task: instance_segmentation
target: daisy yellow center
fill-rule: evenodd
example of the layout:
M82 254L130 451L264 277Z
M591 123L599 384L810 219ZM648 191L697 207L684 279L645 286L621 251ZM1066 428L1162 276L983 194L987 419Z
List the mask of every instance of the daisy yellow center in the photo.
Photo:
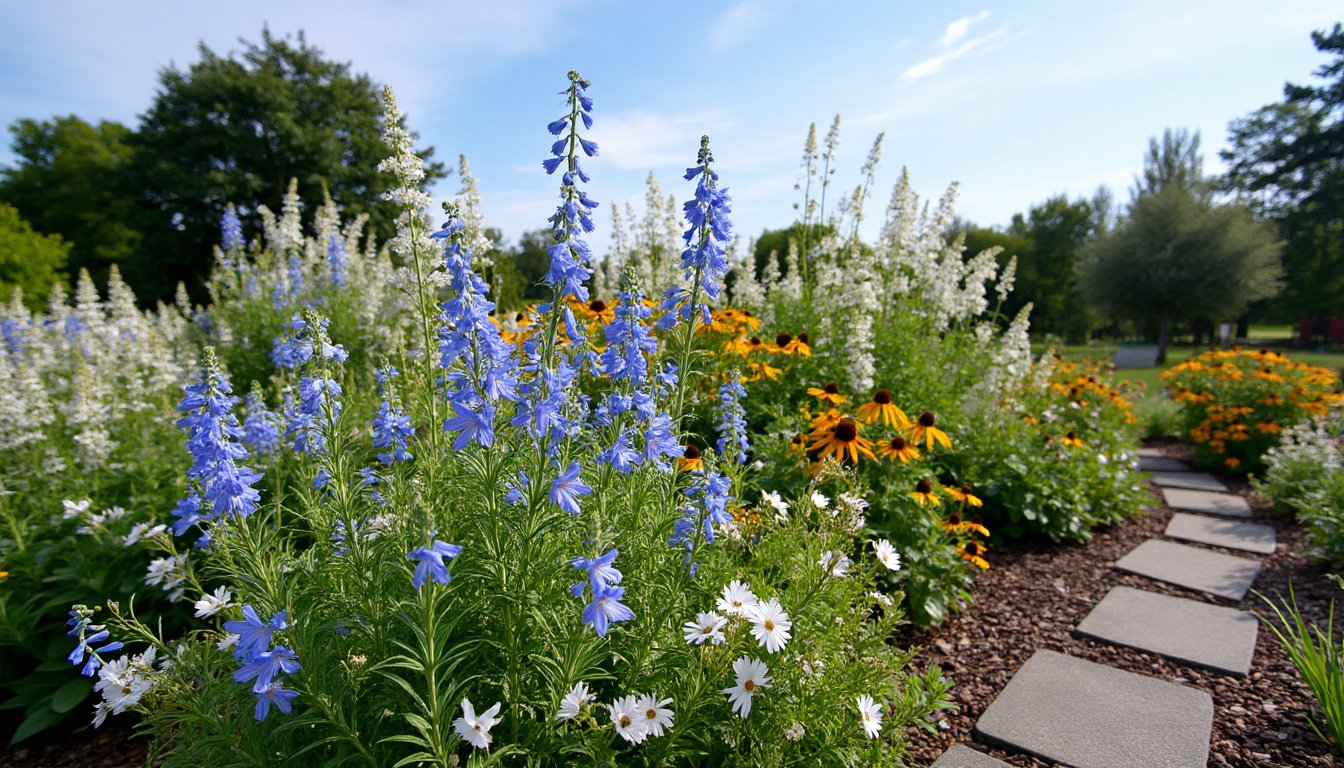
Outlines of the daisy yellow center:
M772 631L775 629L775 625L772 620L766 619L763 624L766 631Z
M656 711L652 709L648 709L645 714L647 719L651 720L655 720L657 716Z
M620 723L621 727L630 727L632 720L626 715L622 714L620 717Z
M747 679L743 684L743 688L745 692L750 693L754 692L756 685L753 680Z

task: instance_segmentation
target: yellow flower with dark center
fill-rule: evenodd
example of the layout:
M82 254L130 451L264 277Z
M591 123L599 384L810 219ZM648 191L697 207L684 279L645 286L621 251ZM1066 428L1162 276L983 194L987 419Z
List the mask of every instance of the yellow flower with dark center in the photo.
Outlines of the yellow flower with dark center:
M808 435L808 439L815 439L823 435L833 429L839 422L842 418L842 414L835 408L830 408L825 411L812 418L811 426L812 430Z
M840 405L847 401L847 396L840 394L838 385L835 381L830 381L823 388L811 387L807 388L807 394L817 398L824 403L829 403L835 405Z
M802 433L796 433L790 441L790 451L802 453L805 450L807 441Z
M791 355L795 354L806 357L811 357L810 337L805 333L801 333L796 337L788 333L780 333L776 337L773 351Z
M690 444L685 447L683 455L676 460L676 464L678 471L689 471L702 470L704 467L704 461L697 446Z
M1075 432L1071 431L1067 433L1067 434L1060 438L1060 442L1065 445L1073 447L1081 447L1083 444L1082 440L1078 438Z
M1255 426L1257 430L1263 434L1269 435L1282 433L1283 429L1280 425L1272 421L1257 422Z
M870 401L860 406L856 411L856 415L867 423L872 424L881 419L886 425L898 430L908 428L910 421L904 412L898 407L894 405L891 391L884 389L878 389Z
M896 460L906 463L919 458L920 454L919 449L908 443L904 437L898 435L883 441L877 447L878 452L885 458Z
M851 463L857 463L860 455L875 459L871 442L859 435L858 423L849 418L842 418L833 427L814 438L814 442L806 448L810 452L819 451L817 459L823 459L828 455L834 456L837 461L843 461L847 457Z
M952 447L948 435L936 426L936 415L929 411L924 411L916 421L910 423L907 430L912 442L918 446L922 441L927 449L931 451L936 442L947 448Z
M1241 464L1240 458L1232 457L1227 457L1222 464L1228 469L1237 469Z
M976 517L969 521L962 520L958 514L952 513L942 527L946 531L954 533L975 533L989 538L990 533L983 525L980 518Z
M749 380L754 381L762 379L777 380L782 376L782 370L774 367L766 363L748 362L748 370L752 372Z
M912 493L912 497L922 506L941 506L941 500L934 490L932 483L927 479L920 479L916 484L915 489Z
M944 486L943 490L951 497L959 502L971 507L983 507L983 501L974 495L970 484L963 484L958 488L952 488Z
M959 553L963 559L967 560L983 570L989 569L989 562L982 557L988 550L980 543L973 541L967 541L960 548Z

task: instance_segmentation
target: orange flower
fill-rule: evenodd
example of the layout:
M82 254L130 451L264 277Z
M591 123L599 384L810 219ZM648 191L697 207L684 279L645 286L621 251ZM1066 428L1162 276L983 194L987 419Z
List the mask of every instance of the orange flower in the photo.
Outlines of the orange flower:
M929 411L924 411L917 420L911 423L907 430L914 444L925 443L926 449L932 450L935 441L946 448L951 448L951 442L946 433L936 427L936 415Z
M847 397L839 393L839 388L837 382L831 381L821 388L811 387L807 388L807 394L817 398L823 402L835 405L840 405L847 401Z
M683 455L676 460L676 466L678 471L684 471L688 472L704 469L704 461L697 446L691 444L686 446Z
M1223 464L1227 469L1234 470L1240 467L1241 461L1235 457L1229 457L1224 460Z
M891 391L884 389L879 389L873 395L872 399L857 408L856 415L867 423L872 424L881 419L884 424L898 430L906 429L909 425L910 421L904 412L893 403Z
M814 442L806 448L809 452L818 451L818 460L832 454L837 461L843 461L847 456L852 463L857 463L859 456L863 455L875 460L871 442L859 435L859 425L851 418L842 418L831 428L814 437Z
M920 479L916 484L915 490L912 493L912 497L922 506L941 506L941 500L934 491L932 483L927 479Z
M959 551L962 558L967 560L983 570L987 570L990 564L981 556L988 551L983 545L973 541L967 541L961 547Z
M1073 447L1080 447L1084 444L1081 439L1077 437L1075 432L1071 431L1064 436L1060 438L1060 442L1065 445Z
M878 452L885 458L896 460L906 463L919 458L920 454L919 449L908 443L904 437L898 435L880 443L877 448Z
M942 527L946 531L954 533L975 533L989 538L990 533L983 525L978 517L974 518L970 521L963 521L957 513L952 513Z
M962 484L959 489L951 488L944 486L943 491L956 500L970 507L983 507L983 501L974 495L970 484Z

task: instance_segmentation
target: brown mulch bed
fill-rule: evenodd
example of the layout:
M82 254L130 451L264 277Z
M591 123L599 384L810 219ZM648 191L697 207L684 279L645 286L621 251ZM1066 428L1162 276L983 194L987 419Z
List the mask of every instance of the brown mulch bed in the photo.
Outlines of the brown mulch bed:
M1316 706L1312 695L1264 621L1268 608L1254 591L1273 597L1286 594L1290 580L1305 617L1324 626L1329 603L1340 592L1326 577L1326 570L1306 560L1304 534L1291 520L1276 515L1238 479L1223 478L1236 490L1248 496L1258 522L1275 526L1278 542L1274 556L1245 555L1261 560L1263 569L1252 590L1236 607L1260 614L1262 621L1250 675L1240 678L1192 668L1157 656L1072 636L1071 631L1114 586L1122 585L1225 605L1229 603L1144 578L1112 570L1111 564L1145 540L1161 536L1172 513L1154 488L1151 512L1097 532L1085 546L1016 541L991 552L992 568L978 577L973 588L974 602L940 627L910 631L907 639L922 648L916 664L937 663L956 684L951 696L960 709L940 716L936 735L910 729L912 765L927 765L955 743L971 743L974 723L1015 672L1036 650L1047 649L1207 691L1213 696L1215 711L1209 766L1344 767L1335 750L1312 732L1306 720ZM1015 766L1049 767L1049 763L977 744L975 748ZM1172 457L1183 458L1181 446L1163 446ZM1344 628L1344 616L1336 616L1335 633Z
M102 729L94 730L91 725L81 726L72 732L47 732L0 753L0 768L133 768L144 765L148 752L148 739L133 737L127 714L119 719L110 717Z

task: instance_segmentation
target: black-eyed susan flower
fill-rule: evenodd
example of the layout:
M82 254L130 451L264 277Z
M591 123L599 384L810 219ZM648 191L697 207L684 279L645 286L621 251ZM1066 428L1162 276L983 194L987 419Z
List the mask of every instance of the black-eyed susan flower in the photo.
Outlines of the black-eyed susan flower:
M800 333L797 337L785 332L777 335L773 350L778 353L790 355L811 356L811 348L806 333Z
M698 447L693 444L688 444L685 448L682 456L676 460L676 464L678 471L684 471L688 472L704 469L704 462Z
M781 377L782 373L781 369L774 367L764 362L748 362L747 367L750 372L747 380L756 381L764 378L772 381L777 380Z
M1070 431L1060 438L1060 442L1066 446L1075 447L1081 447L1083 444L1082 440L1078 438L1075 432Z
M927 479L920 479L916 484L915 489L912 493L912 497L922 506L941 506L941 500L934 490L933 484Z
M959 553L962 558L969 561L983 570L987 570L990 564L982 557L988 550L981 544L974 541L967 541L960 546Z
M821 402L836 405L840 405L847 401L847 397L839 392L839 387L836 382L832 381L820 388L814 387L810 387L806 390L808 395L818 398Z
M818 452L818 460L832 454L837 461L843 461L847 456L852 463L857 463L860 455L875 459L871 442L860 435L858 423L849 418L841 418L833 427L821 431L820 435L815 435L813 443L806 448L810 452Z
M790 439L790 451L801 453L806 449L807 441L805 437L802 433L797 433Z
M1226 469L1233 470L1238 469L1241 465L1240 459L1233 457L1229 457L1223 460L1223 463Z
M974 495L970 484L962 484L959 488L943 487L944 492L954 499L969 507L983 507L983 501Z
M961 519L960 515L954 513L948 516L947 521L943 523L943 529L948 532L964 534L973 533L988 537L990 536L990 532L984 526L978 516L968 521Z
M856 411L856 415L866 423L872 424L881 419L886 425L896 429L904 429L909 426L910 421L904 412L894 404L891 392L885 389L879 389L873 395L870 401L860 406Z
M878 452L884 457L894 461L898 460L904 463L908 463L919 458L920 454L919 450L908 442L904 437L897 435L888 440L882 441L877 447Z
M936 426L936 415L929 411L924 411L917 420L909 424L908 431L912 442L917 446L923 441L927 449L931 450L936 442L947 448L952 447L948 435Z

